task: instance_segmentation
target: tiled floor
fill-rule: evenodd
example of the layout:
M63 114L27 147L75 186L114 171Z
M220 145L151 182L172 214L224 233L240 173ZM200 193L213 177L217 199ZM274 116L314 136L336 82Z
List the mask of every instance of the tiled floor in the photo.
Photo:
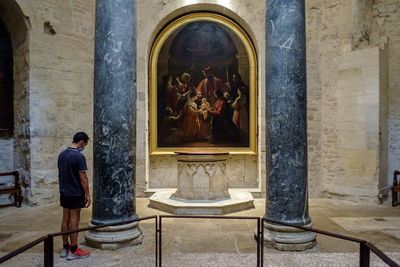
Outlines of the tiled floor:
M257 222L246 220L221 220L199 219L190 220L173 218L164 220L163 227L163 254L166 259L171 259L171 266L179 265L174 257L181 257L183 261L193 259L193 255L201 253L203 258L216 253L215 260L222 255L237 255L239 261L255 257L256 245L253 237ZM391 207L388 203L373 205L362 205L344 201L321 199L310 199L310 214L315 228L351 236L367 240L386 252L398 252L400 245L400 207ZM0 208L0 252L8 252L50 232L58 232L61 219L61 208L56 204L50 204L37 207L23 207L18 209L13 207ZM145 236L142 245L115 251L103 251L92 248L93 256L109 261L107 265L123 266L122 254L138 257L144 262L151 261L155 250L153 221L146 221L141 223ZM341 255L329 253L353 253L347 255L356 259L359 248L357 244L325 236L317 235L318 243L316 247L306 252L294 253L288 255L307 255L314 254L327 259ZM236 213L229 215L242 216L263 216L265 212L265 199L256 199L254 209ZM149 199L137 199L137 213L141 217L164 213L147 207ZM39 245L18 257L25 259L31 257L38 257L35 261L41 262L43 247ZM278 258L271 257L272 261L282 258L288 253L265 248L266 258L276 254ZM81 227L87 226L91 218L91 209L86 209L82 211ZM61 247L61 241L59 237L55 242L55 248ZM94 265L82 262L83 266L96 266L96 259L92 259ZM84 234L80 234L80 242L84 247ZM64 266L62 262L57 259L57 264ZM213 266L205 264L200 266Z

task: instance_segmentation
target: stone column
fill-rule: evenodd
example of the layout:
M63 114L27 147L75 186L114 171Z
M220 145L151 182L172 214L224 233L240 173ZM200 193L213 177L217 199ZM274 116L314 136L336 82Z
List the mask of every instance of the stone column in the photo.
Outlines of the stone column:
M305 21L305 0L268 0L266 15L266 71L267 149L267 193L265 218L303 226L312 226L308 211L307 176L307 143L306 70ZM303 232L292 228L266 223L266 241L276 248L282 250L303 250L311 248L315 245L315 234L310 232Z
M135 0L120 0L116 1L102 0L96 0L94 91L94 149L93 212L91 224L96 225L106 223L121 222L137 218L135 203L135 160L136 138L136 9ZM97 231L89 231L86 236L89 245L106 249L116 249L123 245L140 243L143 237L142 232L137 223L130 223L119 226L104 228Z

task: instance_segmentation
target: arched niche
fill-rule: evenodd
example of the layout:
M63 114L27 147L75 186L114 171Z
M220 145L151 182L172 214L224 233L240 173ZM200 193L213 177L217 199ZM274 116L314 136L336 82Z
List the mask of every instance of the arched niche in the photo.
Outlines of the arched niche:
M30 149L29 112L29 29L30 27L28 18L23 13L19 5L13 0L2 0L0 3L0 19L8 32L11 40L12 50L12 74L13 86L12 90L13 94L13 128L11 136L4 136L0 137L0 150L5 151L3 157L8 157L7 169L19 170L25 197L29 195L30 181Z
M256 134L257 122L257 59L255 49L252 41L244 29L230 18L223 15L209 12L199 12L185 15L169 22L156 38L150 54L149 72L150 98L150 153L154 155L161 154L170 154L178 150L227 151L233 154L257 154L257 138ZM222 91L221 95L233 91L233 77L241 74L243 82L241 86L246 93L245 100L246 109L244 122L247 126L242 128L240 124L229 126L229 120L220 127L220 132L211 130L211 138L206 138L201 129L187 138L186 132L185 112L179 112L179 100L169 102L177 102L174 107L170 106L174 116L179 117L183 113L183 122L177 121L178 131L168 131L172 126L164 127L164 108L165 92L166 83L164 77L169 77L172 85L173 76L177 84L177 95L185 95L191 92L201 96L197 101L206 99L213 107L215 100L208 90L217 91ZM185 90L181 90L182 78L186 74L190 77ZM205 73L205 69L210 70L213 82L205 81L210 74ZM202 88L202 84L213 83L213 89ZM207 128L216 129L216 123L210 122ZM237 97L236 91L230 98L233 103ZM234 108L230 104L226 104L226 110ZM169 138L175 134L177 138ZM206 121L198 124L208 124ZM180 137L182 130L184 138Z
M264 69L257 67L262 65L262 55L264 40L257 35L258 25L253 23L253 18L245 12L235 10L235 6L229 4L225 5L218 3L195 3L191 2L178 5L173 5L173 7L160 10L160 16L155 16L153 25L144 27L151 32L142 35L143 39L141 44L139 37L139 44L140 51L145 51L142 56L147 70L143 75L138 76L143 77L142 88L147 88L148 92L142 92L143 107L146 111L144 116L146 124L142 127L138 127L138 133L147 136L146 140L137 151L137 156L142 162L137 169L139 177L137 183L138 192L143 188L145 193L151 193L156 191L160 188L173 188L177 187L177 171L175 158L170 151L158 151L162 153L154 153L154 147L150 147L150 140L153 136L150 132L150 92L151 72L150 59L154 44L159 35L166 27L179 18L189 14L204 12L217 14L225 17L229 19L239 26L247 35L253 47L256 57L257 68L256 73L257 106L256 111L258 115L262 111L261 106L264 101L261 88ZM251 150L249 154L232 154L227 162L227 175L230 177L229 188L246 188L254 194L262 194L264 189L263 180L259 178L262 173L265 160L265 154L263 142L263 134L260 135L260 128L263 123L258 117L257 124L257 128L258 136L256 144L256 155ZM245 60L245 50L239 48L237 59L240 60ZM235 45L240 48L240 43ZM232 40L236 43L236 39ZM243 61L239 64L243 65Z

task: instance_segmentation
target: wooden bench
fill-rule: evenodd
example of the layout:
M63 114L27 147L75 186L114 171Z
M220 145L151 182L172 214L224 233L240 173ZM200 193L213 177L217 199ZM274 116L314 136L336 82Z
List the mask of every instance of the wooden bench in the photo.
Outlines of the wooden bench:
M12 185L1 185L0 183L0 194L12 194L14 199L14 205L17 207L21 207L23 197L22 196L21 188L19 180L19 174L16 170L12 172L8 172L0 173L0 178L2 177L9 176L13 176L14 178L14 184Z

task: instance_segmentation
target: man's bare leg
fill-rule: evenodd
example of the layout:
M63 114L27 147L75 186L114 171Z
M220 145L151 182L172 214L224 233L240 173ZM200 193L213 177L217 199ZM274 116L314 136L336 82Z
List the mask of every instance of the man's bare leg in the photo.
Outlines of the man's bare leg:
M70 218L70 210L66 208L63 208L63 217L61 227L61 231L64 232L69 230ZM68 244L68 235L62 235L63 244Z
M83 249L78 248L78 243L77 245L78 237L78 233L72 233L74 234L70 234L70 242L71 240L70 252L68 255L67 260L72 260L85 258L90 256L90 252L82 250ZM79 228L80 214L81 209L80 208L78 209L73 209L71 210L70 223L70 227L69 227L71 231L76 230Z
M80 214L81 210L80 208L76 209L71 209L70 212L70 217L69 230L71 231L79 229ZM70 235L70 243L71 247L77 245L78 235L78 233L73 233L71 234Z
M66 208L63 208L63 216L61 226L61 231L64 232L69 230L70 218L70 210ZM67 233L66 235L62 235L63 245L63 247L60 252L60 257L64 258L67 257L70 246L69 247L68 239L69 235Z

